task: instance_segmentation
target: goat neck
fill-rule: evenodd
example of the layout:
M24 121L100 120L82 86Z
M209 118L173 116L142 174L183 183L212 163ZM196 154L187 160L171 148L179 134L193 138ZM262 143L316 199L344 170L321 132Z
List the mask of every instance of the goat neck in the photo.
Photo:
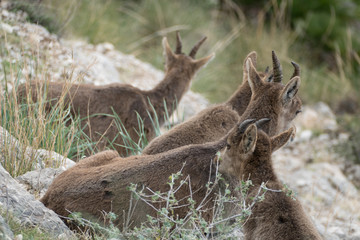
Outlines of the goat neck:
M166 71L164 79L153 89L145 92L145 95L153 106L159 119L161 125L164 121L163 115L164 116L166 110L168 115L171 115L176 107L176 103L180 101L185 92L190 88L190 83L197 71L206 65L216 54L210 54L209 56L196 60L195 55L200 47L206 39L206 37L202 38L192 49L188 56L182 52L182 42L178 31L177 34L177 44L175 52L171 50L166 37L164 37L163 42L164 53L166 60L165 67Z

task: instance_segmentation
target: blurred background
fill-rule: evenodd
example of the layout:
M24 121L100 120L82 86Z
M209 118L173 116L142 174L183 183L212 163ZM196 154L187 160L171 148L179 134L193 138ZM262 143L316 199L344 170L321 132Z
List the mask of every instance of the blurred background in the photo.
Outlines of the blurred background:
M166 34L173 47L175 31L180 30L185 52L200 38L205 35L209 38L197 55L201 57L212 52L216 53L215 59L203 70L199 72L192 85L192 90L201 93L213 103L218 103L227 99L242 81L242 66L245 56L251 51L258 52L258 70L263 71L267 66L271 66L271 50L275 50L282 64L285 79L290 78L293 69L289 61L296 61L301 67L301 88L300 95L305 105L309 105L322 101L329 105L336 115L341 128L352 133L353 147L359 150L360 134L360 33L360 0L323 0L319 1L285 0L258 1L244 0L183 0L179 1L157 0L135 0L131 1L119 0L20 0L13 0L12 9L26 11L28 20L43 26L63 39L81 38L93 44L110 42L121 52L131 54L161 70L164 69L161 40ZM360 163L360 155L356 159Z
M198 56L211 52L216 52L216 57L205 70L200 72L191 89L203 94L212 102L220 102L226 100L242 81L242 62L247 53L254 50L258 53L259 70L263 70L266 66L271 65L271 50L275 50L283 64L284 76L291 76L292 68L290 62L292 60L300 64L302 72L301 97L306 104L325 100L336 112L359 113L360 85L360 56L360 0L328 0L314 1L292 0L253 1L249 0L183 0L179 1L157 0L106 0L102 1L94 0L21 0L14 3L12 8L26 10L29 20L44 26L50 31L64 37L74 37L83 38L94 44L105 42L110 42L119 50L125 53L132 54L162 70L164 61L162 55L161 38L180 29L185 46L189 46L203 35L208 36L208 41Z

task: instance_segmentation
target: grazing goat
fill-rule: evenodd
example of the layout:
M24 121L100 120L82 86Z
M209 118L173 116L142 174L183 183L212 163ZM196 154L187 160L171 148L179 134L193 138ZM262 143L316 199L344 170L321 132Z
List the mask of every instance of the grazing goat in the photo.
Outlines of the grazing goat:
M238 122L247 119L253 119L269 118L272 120L268 124L264 126L264 131L271 136L276 134L288 128L291 122L301 110L301 101L297 94L300 84L300 72L299 67L296 63L292 63L295 69L290 81L284 86L282 83L282 70L278 59L274 52L272 52L273 66L273 78L266 78L262 79L260 74L256 70L253 64L256 55L254 52L249 54L245 60L244 76L245 78L243 83L235 94L225 103L208 108L202 111L190 119L176 126L167 132L151 141L147 147L143 150L142 154L155 154L189 144L197 144L214 141L224 136ZM244 105L247 105L245 112Z
M138 142L139 138L139 127L137 113L142 118L144 126L144 131L148 140L149 141L155 137L155 131L151 120L148 113L150 113L154 120L154 114L151 104L158 116L160 127L164 122L164 116L166 110L170 116L172 114L176 101L180 101L185 92L189 89L191 80L199 69L207 64L214 57L214 53L199 60L195 60L195 56L199 48L206 39L206 36L202 39L193 47L188 56L182 53L182 44L179 33L177 31L177 43L175 52L171 51L166 37L164 37L162 42L166 58L166 73L164 78L154 89L147 91L141 90L130 85L122 84L113 84L102 86L96 86L88 84L74 85L69 86L65 83L52 82L46 83L35 83L20 85L18 91L18 99L23 100L29 91L31 91L33 101L37 101L37 97L40 89L47 92L47 97L51 102L49 107L54 106L65 91L65 107L70 103L72 115L78 115L82 118L86 118L82 123L83 126L87 124L83 131L94 141L100 141L97 148L102 149L108 144L108 141L112 141L117 151L122 155L127 155L129 151L124 147L124 143L119 135L119 131L114 123L114 118L110 115L117 114L133 141Z
M257 195L263 183L269 190L265 194L265 199L256 203L253 208L251 214L245 223L244 228L245 240L286 240L290 239L309 240L322 239L309 218L304 211L299 201L291 198L283 190L284 187L278 179L274 171L271 156L272 153L288 142L288 140L294 136L295 129L292 128L273 137L269 137L265 132L257 129L256 125L252 124L245 129L240 128L230 133L227 142L227 149L223 157L219 170L227 173L240 179L251 180L253 185L249 188L248 196L246 200L248 203L253 201L253 197Z
M103 220L102 212L114 212L119 216L116 224L120 227L127 225L123 220L128 217L126 213L134 211L131 221L130 227L138 226L146 220L146 215L156 216L155 210L142 201L138 201L135 208L130 210L131 192L126 188L132 183L148 188L154 191L166 192L170 189L167 183L171 174L181 170L182 172L179 182L190 176L188 184L181 186L175 194L175 198L179 200L179 208L176 208L174 214L182 218L186 216L189 210L187 199L192 192L192 198L198 206L206 198L205 205L200 209L202 216L209 221L213 213L214 200L218 191L214 190L208 194L206 186L209 181L215 182L216 168L214 161L217 152L223 149L226 145L226 136L215 142L185 146L155 155L144 155L121 158L116 151L105 151L81 160L78 164L62 173L54 180L41 201L46 206L62 216L67 216L71 212L82 212L84 217L96 220ZM242 128L254 122L254 120L248 120L241 124ZM157 203L156 208L163 207L164 203ZM144 193L151 194L146 188ZM258 121L258 124L263 124L263 121Z

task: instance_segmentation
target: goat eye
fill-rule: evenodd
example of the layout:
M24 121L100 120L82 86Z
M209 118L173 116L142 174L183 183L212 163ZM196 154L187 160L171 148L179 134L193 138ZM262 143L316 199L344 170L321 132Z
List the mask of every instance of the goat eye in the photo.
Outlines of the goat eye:
M228 151L231 147L231 145L229 144L227 144L227 149Z
M297 115L302 112L301 110L297 110L296 112L296 116Z

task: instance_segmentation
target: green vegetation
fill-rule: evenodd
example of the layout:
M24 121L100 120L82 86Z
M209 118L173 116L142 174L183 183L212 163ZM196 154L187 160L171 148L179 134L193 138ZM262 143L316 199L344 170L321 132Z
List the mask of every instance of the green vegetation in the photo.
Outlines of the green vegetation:
M37 153L30 153L26 147L30 146L34 149L45 149L49 151L53 151L69 158L76 158L76 154L84 148L88 143L81 138L82 132L80 128L80 120L71 118L70 110L64 106L64 102L60 101L58 107L54 108L48 113L46 110L48 103L45 94L39 94L37 101L33 102L31 98L27 97L24 102L18 101L16 93L17 87L22 79L29 81L44 81L48 74L42 59L35 59L31 56L25 54L21 60L17 59L8 52L8 46L18 41L12 35L12 42L8 42L8 39L1 36L2 41L0 48L3 57L2 66L2 71L3 77L1 86L2 90L0 97L0 126L6 130L19 141L18 145L11 140L11 136L4 136L3 143L3 153L6 157L3 159L2 166L13 176L18 176L34 168L36 163ZM45 159L44 166L50 166L57 167L59 163L54 163L49 159ZM33 67L37 63L36 67L31 71L27 72L23 70Z

